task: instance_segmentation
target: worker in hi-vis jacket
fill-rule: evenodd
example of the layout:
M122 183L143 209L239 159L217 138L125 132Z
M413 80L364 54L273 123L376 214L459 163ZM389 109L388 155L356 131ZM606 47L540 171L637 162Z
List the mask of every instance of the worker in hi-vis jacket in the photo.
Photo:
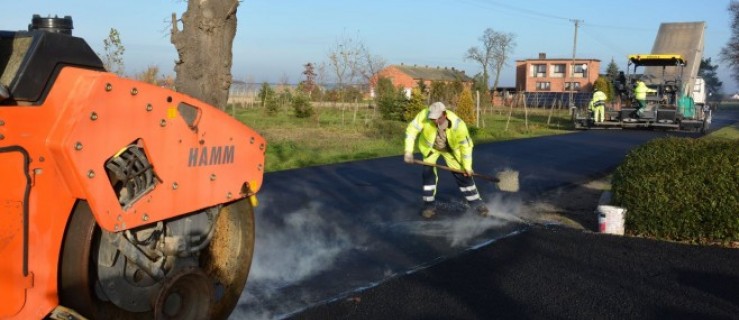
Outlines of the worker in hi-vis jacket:
M477 189L473 178L472 161L473 144L466 123L454 113L448 110L442 102L435 102L417 114L407 127L404 148L404 162L413 163L414 143L418 140L417 146L423 157L423 161L427 163L436 164L439 156L443 157L448 167L465 171L465 174L453 173L460 190L469 204L480 215L487 216L489 212ZM435 197L438 179L437 168L430 166L424 166L422 175L423 185L423 208L421 213L424 218L432 218L436 213Z
M643 110L645 110L647 104L646 101L646 96L648 92L651 93L657 92L657 91L646 86L646 84L642 80L638 80L634 89L634 96L637 102L636 111L636 115L641 117Z
M604 115L605 105L607 98L606 94L598 89L594 87L594 91L592 99L589 104L589 109L594 113L593 117L595 123L600 123L604 121Z

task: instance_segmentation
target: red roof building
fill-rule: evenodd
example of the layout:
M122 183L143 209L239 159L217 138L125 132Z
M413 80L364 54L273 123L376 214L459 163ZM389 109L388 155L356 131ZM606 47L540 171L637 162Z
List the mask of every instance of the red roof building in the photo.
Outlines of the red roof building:
M374 88L379 78L389 78L395 87L402 87L407 97L410 97L411 90L418 86L418 81L423 81L425 85L430 86L432 81L440 81L448 83L452 83L459 80L465 87L472 87L473 79L466 75L464 71L446 67L427 67L409 66L401 64L402 65L391 65L381 70L371 79L370 83L371 95L374 96Z

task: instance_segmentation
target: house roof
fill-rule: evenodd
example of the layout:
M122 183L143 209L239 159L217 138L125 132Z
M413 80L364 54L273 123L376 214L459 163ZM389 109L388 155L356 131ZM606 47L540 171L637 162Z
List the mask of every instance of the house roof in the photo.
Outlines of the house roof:
M464 82L469 82L474 81L462 71L452 68L446 68L436 67L434 68L402 65L393 65L404 73L410 76L414 79L421 79L435 81L454 81L458 80Z

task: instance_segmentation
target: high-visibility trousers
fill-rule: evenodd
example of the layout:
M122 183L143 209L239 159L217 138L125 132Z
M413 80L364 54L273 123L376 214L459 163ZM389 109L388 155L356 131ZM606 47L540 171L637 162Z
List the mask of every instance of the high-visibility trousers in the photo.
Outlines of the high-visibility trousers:
M475 184L473 177L458 173L452 173L459 188L466 201L472 206L483 203ZM423 200L426 205L430 205L434 203L438 181L438 173L436 167L424 166L422 174L423 186ZM447 166L454 169L463 170L462 166L450 152L431 151L429 155L424 156L423 161L429 163L437 163L439 156L443 157Z

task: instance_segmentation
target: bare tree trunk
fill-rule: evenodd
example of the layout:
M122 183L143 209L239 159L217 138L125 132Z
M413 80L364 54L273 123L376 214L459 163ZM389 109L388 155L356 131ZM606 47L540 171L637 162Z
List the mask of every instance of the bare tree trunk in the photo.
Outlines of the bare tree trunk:
M239 0L189 0L186 12L181 16L182 30L179 30L175 12L172 16L171 42L177 50L179 58L175 66L175 87L177 91L185 93L221 109L226 110L229 91L232 80L231 70L232 62L232 44L236 31L237 22L236 13Z

